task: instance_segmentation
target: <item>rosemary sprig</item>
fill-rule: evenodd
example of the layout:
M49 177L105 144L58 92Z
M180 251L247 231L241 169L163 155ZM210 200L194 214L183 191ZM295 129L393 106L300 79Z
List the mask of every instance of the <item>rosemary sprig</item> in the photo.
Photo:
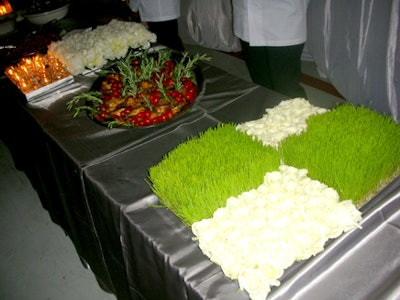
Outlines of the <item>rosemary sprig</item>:
M154 56L147 55L147 53L143 53L142 57L141 55L140 68L140 72L141 72L140 76L140 80L149 80L155 71L158 71L158 65L154 57Z
M94 113L95 114L99 112L99 111L93 108L102 104L102 99L100 98L101 94L99 91L89 91L91 92L82 93L74 97L69 101L68 101L66 105L68 110L74 110L73 118L77 117L82 110L87 110L92 117ZM94 105L78 105L80 104L83 99L87 102L90 102Z
M181 92L183 88L183 84L181 81L181 80L184 76L186 74L185 69L184 63L182 61L186 58L188 54L186 53L184 53L184 55L180 62L176 64L174 71L173 77L175 84L175 88L180 92Z
M202 61L210 61L211 57L207 56L206 54L200 55L201 54L196 54L191 58L188 54L188 52L184 52L182 57L175 67L174 75L175 87L178 91L182 91L183 85L181 79L185 77L195 81L195 76L193 72L193 68Z
M197 53L191 58L189 57L187 62L182 61L184 62L181 63L185 65L185 72L187 72L186 77L188 77L192 75L191 71L195 66L196 65L202 61L210 61L211 59L211 57L210 57L205 54L201 55Z
M157 69L159 69L163 67L166 61L171 60L172 55L172 51L169 49L163 49L158 52L157 67Z
M116 120L112 120L114 121L109 121L104 123L108 125L106 126L110 129L118 127L123 127L127 128L132 127L132 125L125 122L123 122Z
M132 53L130 53L123 59L121 59L117 61L116 66L118 70L118 71L122 76L122 81L123 83L122 94L124 96L129 94L134 95L137 93L138 86L137 88L138 77L136 73L133 69L131 63L133 59L136 56Z
M154 110L149 99L144 95L142 95L142 99L145 101L145 105L150 111L154 111Z
M171 100L167 93L165 86L163 85L164 75L165 74L159 75L161 74L157 74L157 78L156 83L158 88L162 95L167 101L169 104L171 101Z
M101 94L99 91L92 91L88 92L82 93L74 97L69 101L68 101L66 105L68 110L71 110L78 104L83 100L85 100L93 103L94 104L100 104L102 103L102 99L100 98Z
M92 119L93 115L100 113L99 112L99 111L91 106L85 105L83 106L81 106L74 108L75 113L73 115L74 118L78 116L81 111L86 111Z

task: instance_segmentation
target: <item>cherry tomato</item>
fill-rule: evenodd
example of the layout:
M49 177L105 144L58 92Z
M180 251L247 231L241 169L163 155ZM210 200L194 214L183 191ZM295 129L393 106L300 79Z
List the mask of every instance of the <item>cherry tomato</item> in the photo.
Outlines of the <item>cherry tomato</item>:
M174 68L176 64L175 63L174 61L169 60L167 61L166 61L164 65L167 67L169 67Z
M169 120L170 119L173 117L173 113L171 109L167 109L166 113L165 111L165 114Z
M151 120L147 118L143 120L144 126L148 126L151 125Z
M148 119L150 119L151 115L151 111L149 110L145 110L144 113L144 117Z

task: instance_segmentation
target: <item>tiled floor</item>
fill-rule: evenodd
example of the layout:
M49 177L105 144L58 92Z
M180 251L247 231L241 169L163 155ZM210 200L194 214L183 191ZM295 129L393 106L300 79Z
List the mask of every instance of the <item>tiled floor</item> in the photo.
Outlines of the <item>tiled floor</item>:
M0 259L0 299L13 300L81 300L110 300L116 298L112 295L108 294L101 290L91 272L83 267L70 240L59 227L52 222L47 212L42 208L37 195L31 186L25 174L15 169L10 154L4 145L0 140L0 232L1 236ZM245 79L248 79L248 73L243 61L237 58L226 55L219 52L195 47L187 45L188 51L206 52L213 57L212 64ZM309 86L305 86L310 101L321 100L328 107L339 99ZM304 62L304 70L315 77L315 67L312 62Z

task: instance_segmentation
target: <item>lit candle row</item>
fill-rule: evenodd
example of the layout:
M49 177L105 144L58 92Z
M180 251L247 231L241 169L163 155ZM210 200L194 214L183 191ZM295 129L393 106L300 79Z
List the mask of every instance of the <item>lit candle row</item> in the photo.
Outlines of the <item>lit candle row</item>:
M54 57L47 55L37 54L28 58L23 58L17 65L8 67L5 72L12 82L25 94L33 91L57 81L63 78L70 76L70 74L59 60Z
M2 1L2 5L0 5L0 16L3 16L12 12L13 11L11 6L8 1Z

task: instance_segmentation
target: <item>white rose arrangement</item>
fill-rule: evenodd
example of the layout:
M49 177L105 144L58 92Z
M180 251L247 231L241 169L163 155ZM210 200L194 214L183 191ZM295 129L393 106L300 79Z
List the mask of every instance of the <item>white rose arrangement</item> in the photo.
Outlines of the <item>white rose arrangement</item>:
M106 25L99 26L92 30L88 30L81 32L72 33L65 36L62 40L51 43L48 49L49 53L56 57L64 63L71 74L76 75L82 73L88 69L101 68L110 60L114 60L120 58L125 57L130 49L148 48L151 42L156 42L156 35L147 30L144 26L138 23L116 20L112 20Z
M289 100L283 101L275 107L266 110L266 113L259 119L250 121L237 125L237 130L245 133L262 142L266 146L272 146L277 148L280 142L290 135L299 134L306 130L307 126L306 122L309 117L316 114L320 114L325 112L328 110L313 105L303 98L296 98Z
M204 219L192 225L192 230L198 240L200 249L214 262L220 265L225 275L232 279L237 279L241 289L247 290L252 300L264 300L272 286L279 286L279 279L285 270L295 262L306 259L323 251L326 241L352 229L358 228L362 218L360 213L355 207L350 200L340 201L338 193L333 189L315 180L311 180L307 175L307 170L282 165L278 171L267 173L264 179L264 183L257 188L228 199L225 207L218 209L210 219Z

